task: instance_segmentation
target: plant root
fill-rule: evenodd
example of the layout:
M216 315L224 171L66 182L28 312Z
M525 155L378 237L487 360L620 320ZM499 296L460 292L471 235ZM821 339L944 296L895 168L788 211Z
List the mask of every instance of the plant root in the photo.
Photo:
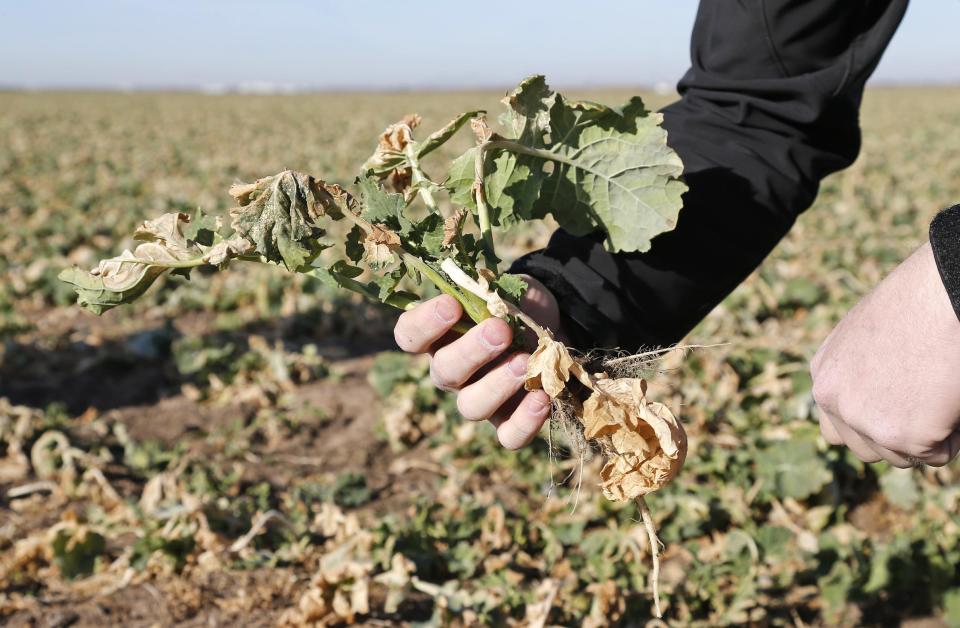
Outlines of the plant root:
M636 498L636 503L640 511L641 517L648 536L652 561L652 566L650 578L651 588L654 601L655 614L658 619L662 618L662 611L660 602L659 591L660 560L659 556L661 543L658 537L651 513L643 497Z

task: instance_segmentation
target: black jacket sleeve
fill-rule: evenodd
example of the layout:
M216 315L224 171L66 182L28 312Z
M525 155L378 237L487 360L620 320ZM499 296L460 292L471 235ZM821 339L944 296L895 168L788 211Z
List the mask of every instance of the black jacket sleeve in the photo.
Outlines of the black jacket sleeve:
M858 115L865 84L902 19L908 0L710 0L701 2L692 35L690 68L677 86L682 99L662 110L669 143L683 159L688 190L676 229L655 239L649 252L611 254L602 247L602 237L575 237L559 229L544 249L519 259L511 270L536 276L558 296L565 330L577 347L614 346L629 348L676 343L760 264L802 212L812 204L823 176L852 164L861 146Z

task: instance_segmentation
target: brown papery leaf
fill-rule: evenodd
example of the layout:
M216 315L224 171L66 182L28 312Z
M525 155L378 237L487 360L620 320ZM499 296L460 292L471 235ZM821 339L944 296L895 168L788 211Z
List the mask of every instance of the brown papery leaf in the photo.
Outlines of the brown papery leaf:
M442 247L446 248L454 245L459 237L462 229L464 220L468 213L467 208L461 208L444 220Z
M417 114L408 114L399 122L388 126L380 136L378 141L378 145L373 155L363 164L362 169L366 171L372 171L381 179L386 178L393 190L397 192L403 192L410 184L412 176L412 171L406 164L404 152L406 146L413 140L411 131L421 123L421 117Z
M533 390L542 389L553 399L564 390L566 382L572 375L582 382L585 386L592 387L589 377L582 365L574 360L564 344L546 336L539 339L537 348L530 357L528 362L525 386L527 390Z
M215 245L207 251L202 259L209 264L218 266L240 255L246 255L254 252L255 248L252 242L244 238L238 236L227 240L225 240Z
M584 404L582 420L587 438L609 437L609 460L601 471L601 489L607 498L614 501L631 500L663 487L677 474L685 458L687 445L686 436L682 426L668 408L662 404L648 402L645 397L645 382L641 379L624 378L620 379L599 379L595 381L595 390Z
M365 237L363 243L365 261L375 270L382 268L393 263L396 259L393 253L394 249L402 243L398 234L383 226L374 224Z

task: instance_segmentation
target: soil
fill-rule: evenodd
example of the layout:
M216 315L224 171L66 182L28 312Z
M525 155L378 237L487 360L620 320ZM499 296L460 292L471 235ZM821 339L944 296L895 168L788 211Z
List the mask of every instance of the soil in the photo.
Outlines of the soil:
M214 455L222 449L215 436L229 426L249 422L258 410L251 404L197 403L186 396L167 358L143 357L137 344L144 334L161 328L159 321L141 321L142 327L125 335L105 337L102 319L82 314L79 318L40 319L44 332L8 340L0 355L0 395L15 404L42 408L58 403L76 422L97 415L123 423L134 440L158 441L167 445L186 444L192 456ZM412 495L437 479L428 472L415 469L399 474L389 472L395 456L374 433L381 402L366 380L376 351L391 347L390 336L379 336L318 344L337 376L297 386L287 412L300 426L281 442L244 458L243 483L267 482L280 489L294 478L352 471L365 473L375 498L366 508L380 513L407 509ZM49 627L123 625L128 626L182 625L187 626L238 624L248 626L274 625L281 612L296 602L313 574L305 568L267 568L198 574L183 573L131 585L110 594L98 590L84 596L74 587L57 594L51 587L36 597L26 597L20 611L0 619L3 625ZM0 501L0 528L15 520L17 530L39 531L58 521L63 509L83 506L56 502L40 494L20 501L15 513L6 499ZM109 477L122 497L135 496L141 487L121 475ZM205 320L186 320L192 331L203 328ZM11 486L0 485L0 496Z

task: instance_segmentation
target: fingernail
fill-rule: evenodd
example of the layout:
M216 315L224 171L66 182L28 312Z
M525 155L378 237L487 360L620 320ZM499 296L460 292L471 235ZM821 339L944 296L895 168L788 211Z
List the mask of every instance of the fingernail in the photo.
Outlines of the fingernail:
M524 402L528 410L533 414L542 414L550 405L549 401L544 401L541 395L532 395L527 397Z
M501 324L497 324L494 320L484 324L482 335L484 342L491 348L498 348L509 342L508 333Z
M436 303L434 311L438 319L445 323L449 323L454 322L457 315L458 314L456 305L449 299L443 298L445 299L439 299Z
M522 377L526 375L528 356L524 354L517 354L508 362L507 366L510 373L516 377Z

